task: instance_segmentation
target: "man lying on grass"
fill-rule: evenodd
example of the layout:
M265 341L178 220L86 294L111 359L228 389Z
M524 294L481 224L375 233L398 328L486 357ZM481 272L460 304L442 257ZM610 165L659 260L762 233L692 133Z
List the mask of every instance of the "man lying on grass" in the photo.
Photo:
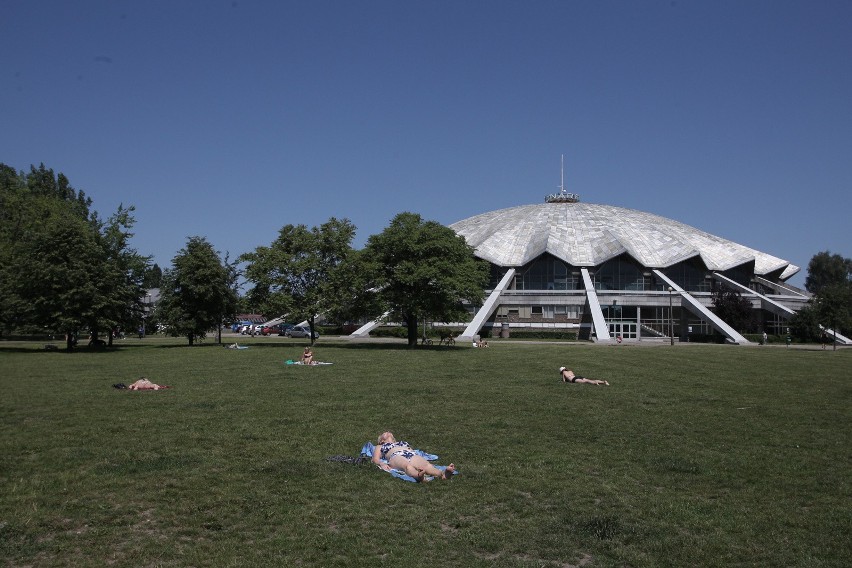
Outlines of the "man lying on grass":
M608 380L601 380L591 379L575 375L573 371L563 366L559 369L562 382L580 383L597 385L600 386L602 385L609 386Z

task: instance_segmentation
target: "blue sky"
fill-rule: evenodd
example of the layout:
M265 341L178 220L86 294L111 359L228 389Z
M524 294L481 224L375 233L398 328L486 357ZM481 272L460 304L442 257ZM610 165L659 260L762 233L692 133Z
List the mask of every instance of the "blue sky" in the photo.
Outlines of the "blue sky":
M457 1L78 1L5 0L0 31L0 160L18 170L43 162L89 194L103 217L122 204L136 206L135 248L165 268L191 235L201 235L232 257L272 242L284 224L318 225L332 216L349 218L358 228L357 248L404 210L447 224L490 210L540 202L560 184L560 155L565 154L566 187L587 202L629 207L665 216L793 262L803 269L791 282L802 285L809 259L823 249L852 257L852 228L852 1L834 1Z

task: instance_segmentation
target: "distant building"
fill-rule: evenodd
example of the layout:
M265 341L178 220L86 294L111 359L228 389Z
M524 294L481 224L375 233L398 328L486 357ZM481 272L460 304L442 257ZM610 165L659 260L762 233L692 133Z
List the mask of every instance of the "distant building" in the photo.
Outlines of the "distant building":
M712 286L723 284L743 293L760 313L761 328L771 333L786 333L786 320L810 298L806 292L784 283L800 269L785 260L718 237L673 220L648 213L612 206L580 203L578 195L561 193L550 196L543 204L516 207L481 214L449 225L475 249L475 255L491 263L491 279L486 302L475 311L474 320L462 337L475 335L483 327L498 326L544 328L577 328L580 337L604 341L676 337L686 342L690 334L721 333L731 343L745 343L745 338L710 311Z
M782 259L654 214L615 206L581 203L579 195L564 191L564 183L559 193L547 196L544 203L490 211L449 225L473 247L476 256L491 263L491 276L483 305L471 307L472 320L458 339L468 340L489 330L509 333L514 329L577 330L579 338L598 342L652 340L682 341L720 333L728 343L743 344L749 341L712 311L712 295L717 286L730 287L752 303L755 332L786 336L789 318L806 304L811 294L785 282L801 269ZM378 323L371 322L352 335L364 335Z

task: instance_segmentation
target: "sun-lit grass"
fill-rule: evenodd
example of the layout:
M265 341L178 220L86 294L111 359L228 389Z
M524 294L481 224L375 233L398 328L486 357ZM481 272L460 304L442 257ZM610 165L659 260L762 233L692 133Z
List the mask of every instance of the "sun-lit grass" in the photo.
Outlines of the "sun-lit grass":
M351 344L323 338L315 348L317 358L335 365L306 368L283 364L300 353L305 341L268 338L249 341L250 350L227 350L211 344L188 348L179 340L123 340L114 351L70 354L40 350L41 343L0 342L0 564L10 566L324 566L345 565L570 566L845 566L852 555L852 496L850 492L852 351L697 345L643 347L491 342L490 349L432 347L411 350L398 343ZM449 483L411 484L396 480L372 467L327 462L328 455L353 454L385 428L457 465L462 473ZM611 388L561 384L556 378L563 363L588 376L610 379ZM143 376L175 388L158 392L126 392L110 387Z

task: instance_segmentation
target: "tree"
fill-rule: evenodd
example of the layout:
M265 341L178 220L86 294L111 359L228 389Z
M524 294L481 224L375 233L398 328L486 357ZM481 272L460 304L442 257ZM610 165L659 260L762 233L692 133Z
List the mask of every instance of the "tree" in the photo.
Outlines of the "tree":
M459 321L469 317L464 303L481 303L488 276L488 265L474 256L472 247L451 229L433 221L425 221L417 214L406 212L398 214L383 232L368 239L366 251L372 265L379 297L391 315L406 324L408 335L408 345L417 345L418 320L426 316L445 321Z
M825 287L834 284L840 284L849 283L852 278L852 259L845 258L838 254L832 254L828 251L824 251L813 256L808 265L808 276L806 277L805 284L806 289L813 294L817 294Z
M220 259L219 255L203 237L194 236L189 238L186 246L172 260L172 268L164 272L160 298L156 310L156 319L165 326L169 334L175 337L186 336L190 346L194 345L196 339L204 339L207 332L215 326L220 326L224 319L233 316L237 303L237 295L233 285L233 276L229 266Z
M735 329L742 332L748 325L751 319L752 311L752 307L751 302L742 296L740 292L736 291L725 285L719 285L714 292L712 300L716 315Z
M21 305L20 300L14 292L14 283L16 276L11 267L14 256L14 246L22 231L22 222L25 217L22 211L25 201L26 186L23 176L19 176L15 170L5 164L0 163L0 333L15 328L20 318Z
M40 197L29 202L27 213L33 215L38 228L27 222L27 232L12 245L5 281L17 307L16 326L66 334L66 349L72 350L76 333L96 319L99 294L96 272L102 267L102 251L89 223L55 199Z
M808 306L801 311L812 311L811 319L816 319L823 328L827 328L841 334L849 333L852 328L852 259L845 258L840 255L825 251L816 254L809 263L805 287L814 295L809 302ZM802 316L797 321L805 321Z
M316 317L340 306L341 290L334 284L341 281L341 276L353 254L351 244L356 228L348 219L330 218L325 224L309 229L304 225L285 225L279 232L278 238L269 246L258 247L255 251L241 256L240 260L248 263L245 272L247 279L255 285L249 293L250 298L268 314L289 314L295 319L306 319L310 325L312 344Z
M823 287L814 299L817 316L824 325L835 333L847 334L852 326L852 284L847 282L830 284Z
M98 234L103 257L103 261L97 280L99 293L95 316L90 326L93 337L97 337L101 324L108 329L108 343L112 346L113 335L111 331L116 328L131 329L140 322L144 311L142 300L143 292L143 277L150 261L150 257L143 257L128 245L132 235L129 231L135 223L132 213L135 208L119 206L117 212L102 225Z
M384 311L375 290L368 255L366 250L352 250L345 262L340 264L337 269L330 274L326 284L329 293L326 297L325 304L325 314L326 318L342 324L358 320L365 316L375 315Z
M790 332L797 338L803 341L811 341L820 336L820 319L813 304L810 302L800 309L790 318L789 323Z
M154 263L153 265L145 270L143 278L143 287L147 289L157 288L161 287L163 272L158 264Z
M92 201L81 191L75 190L63 174L56 175L42 164L37 168L31 166L29 174L17 174L8 166L0 163L0 293L4 327L52 333L65 332L69 351L78 331L86 326L95 336L100 326L112 327L138 315L139 297L138 277L148 260L129 247L129 228L133 225L132 208L121 207L105 224L91 209Z

